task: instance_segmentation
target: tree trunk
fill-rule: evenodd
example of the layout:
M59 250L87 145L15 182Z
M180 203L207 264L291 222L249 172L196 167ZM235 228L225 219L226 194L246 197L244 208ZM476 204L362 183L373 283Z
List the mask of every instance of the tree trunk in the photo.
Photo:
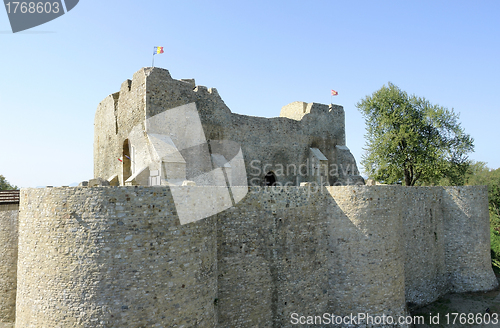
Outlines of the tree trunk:
M407 186L411 186L412 184L412 178L410 172L406 167L404 170L405 181L405 185Z

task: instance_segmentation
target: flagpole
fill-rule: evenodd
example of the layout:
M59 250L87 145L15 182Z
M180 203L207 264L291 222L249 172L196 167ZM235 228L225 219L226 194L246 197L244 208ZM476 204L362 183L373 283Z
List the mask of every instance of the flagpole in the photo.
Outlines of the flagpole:
M156 54L160 54L164 53L163 48L164 47L154 47L154 49L152 61L152 67L154 67L154 57Z

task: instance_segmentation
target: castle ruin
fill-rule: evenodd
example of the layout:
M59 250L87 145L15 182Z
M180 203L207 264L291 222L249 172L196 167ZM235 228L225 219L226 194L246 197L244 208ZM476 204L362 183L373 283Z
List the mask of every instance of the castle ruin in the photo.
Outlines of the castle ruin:
M160 185L166 184L167 169L159 163L169 166L186 161L191 155L186 149L198 147L197 152L207 154L197 159L194 164L199 165L205 156L210 163L210 149L201 147L200 138L212 141L228 140L240 144L244 159L244 164L247 169L248 186L265 186L270 176L278 184L298 185L302 182L312 182L323 185L341 185L363 183L354 158L346 146L345 135L345 116L342 106L313 103L295 102L283 107L280 116L275 118L252 117L232 113L225 104L215 88L196 86L194 79L173 80L168 71L160 68L144 68L135 73L133 79L125 81L118 92L109 96L99 104L95 119L94 154L94 176L110 180L115 185L152 185L147 179L140 179L141 174L157 171ZM181 169L184 177L177 177L180 169L172 169L172 173L180 180L191 180L198 170L188 163L187 168ZM199 121L202 136L191 126ZM158 155L158 148L174 147L164 153ZM177 108L179 114L171 115L172 110Z
M326 313L343 316L360 313L398 317L408 315L408 304L425 305L450 292L485 291L495 288L498 283L491 269L487 191L483 186L448 187L364 186L353 158L345 143L344 112L341 106L296 102L283 107L279 118L249 117L231 113L215 90L195 85L194 80L173 80L165 69L143 68L121 86L120 91L104 99L96 111L94 149L94 181L86 186L21 190L19 205L0 205L0 321L22 327L290 327L293 314L319 316ZM194 210L210 208L194 220L183 222L181 216L190 208ZM183 135L177 126L189 124L192 133ZM301 172L285 169L291 164L305 169ZM405 324L394 324L390 327L409 327ZM98 180L102 186L90 187Z

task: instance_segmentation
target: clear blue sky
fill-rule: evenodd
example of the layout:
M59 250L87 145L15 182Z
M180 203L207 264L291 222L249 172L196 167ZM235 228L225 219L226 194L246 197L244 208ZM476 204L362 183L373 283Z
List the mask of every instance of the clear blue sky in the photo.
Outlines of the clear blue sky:
M5 9L0 9L0 172L8 181L21 187L66 185L93 177L93 120L97 106L107 95L118 91L121 83L142 67L151 65L153 46L164 46L165 54L155 57L155 65L168 69L174 78L195 78L198 85L215 87L233 112L249 115L270 117L278 116L282 106L294 101L329 103L331 88L340 92L333 102L343 105L346 112L346 142L359 164L364 146L365 122L355 106L357 102L390 81L409 93L425 97L433 103L454 109L460 113L463 127L475 140L476 150L471 159L487 162L490 168L499 168L500 114L498 96L500 85L500 1L215 1L151 1L82 0L74 9L58 19L24 32L12 34Z

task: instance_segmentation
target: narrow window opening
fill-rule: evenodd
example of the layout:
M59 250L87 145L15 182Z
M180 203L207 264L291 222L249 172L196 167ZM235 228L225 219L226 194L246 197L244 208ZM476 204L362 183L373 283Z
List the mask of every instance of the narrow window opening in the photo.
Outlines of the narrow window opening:
M265 180L265 185L268 186L276 186L276 178L275 174L271 171L267 173L264 178Z
M125 181L132 175L131 168L131 164L130 153L129 142L127 138L124 142L123 147L123 154L122 158L123 162L122 161L123 173L123 184L125 184Z

